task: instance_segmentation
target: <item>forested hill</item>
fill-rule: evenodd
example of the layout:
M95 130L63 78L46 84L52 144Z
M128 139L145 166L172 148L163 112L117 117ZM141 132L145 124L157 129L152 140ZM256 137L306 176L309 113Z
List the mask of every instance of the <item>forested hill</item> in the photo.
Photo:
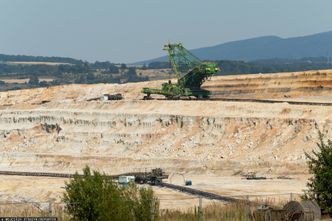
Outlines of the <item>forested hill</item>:
M10 55L0 54L0 62L52 62L61 63L76 64L80 64L85 63L81 60L71 58L63 57L51 57L37 56L19 55Z
M307 36L288 38L282 38L275 36L266 36L237 41L229 42L209 47L205 47L191 50L191 52L203 60L237 60L250 61L268 59L299 59L307 57L323 57L332 56L332 31ZM164 56L158 58L138 63L146 63L146 64L157 61L166 61L168 57ZM185 42L182 43L186 46Z

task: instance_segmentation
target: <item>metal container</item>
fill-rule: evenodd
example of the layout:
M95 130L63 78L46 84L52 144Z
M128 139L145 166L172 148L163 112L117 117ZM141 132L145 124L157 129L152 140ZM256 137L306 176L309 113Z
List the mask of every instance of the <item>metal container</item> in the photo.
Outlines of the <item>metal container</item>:
M121 184L126 185L130 183L131 182L135 182L135 176L119 176L118 179L118 183Z
M320 220L321 218L321 210L317 203L314 201L303 201L299 202L295 201L291 201L285 205L283 209L284 209L286 213L285 213L287 220L294 221L309 221Z
M185 185L187 186L191 186L192 184L192 180L185 180Z

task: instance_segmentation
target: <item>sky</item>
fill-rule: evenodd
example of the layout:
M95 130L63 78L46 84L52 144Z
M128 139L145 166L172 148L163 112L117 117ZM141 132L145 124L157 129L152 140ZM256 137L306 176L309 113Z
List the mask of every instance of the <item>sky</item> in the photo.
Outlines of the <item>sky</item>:
M215 45L227 42L268 35L274 35L286 38L307 35L332 30L332 0L204 0L63 0L0 0L0 54L15 54L71 57L91 61L109 61L117 63L131 63L161 56L166 53L162 50L164 44L168 42L182 42L186 48L191 49Z

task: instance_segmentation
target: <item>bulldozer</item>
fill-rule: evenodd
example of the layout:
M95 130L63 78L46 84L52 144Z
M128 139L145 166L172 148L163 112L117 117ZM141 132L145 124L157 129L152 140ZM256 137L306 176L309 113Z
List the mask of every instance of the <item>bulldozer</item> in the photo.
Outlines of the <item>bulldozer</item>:
M152 99L151 96L153 94L164 95L168 99L179 99L183 97L195 97L199 99L208 99L212 93L210 91L202 89L201 86L208 78L214 75L220 71L220 69L216 63L210 62L202 61L186 49L184 47L181 43L177 43L173 44L169 43L164 46L164 50L168 51L169 60L171 64L172 68L176 75L177 81L176 83L172 83L171 80L162 84L162 89L154 88L143 88L142 91L145 95L143 99L147 100Z

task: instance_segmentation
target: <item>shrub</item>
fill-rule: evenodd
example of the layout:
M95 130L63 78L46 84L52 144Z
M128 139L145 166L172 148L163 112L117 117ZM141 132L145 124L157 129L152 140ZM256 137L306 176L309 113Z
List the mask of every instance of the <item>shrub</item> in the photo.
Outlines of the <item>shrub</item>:
M74 221L86 221L105 220L110 221L114 220L119 221L124 220L128 221L133 220L139 221L148 220L152 217L156 220L158 216L159 203L151 188L138 188L135 184L131 184L127 187L123 187L113 182L112 178L96 171L92 172L88 166L83 169L83 175L75 174L73 179L68 183L66 183L63 199L66 205L66 209Z
M313 175L309 180L307 184L308 188L305 198L317 201L318 204L328 212L332 212L332 141L328 139L325 143L321 132L319 132L319 143L316 143L320 151L312 151L312 154L305 153L309 160L308 162L309 170Z

